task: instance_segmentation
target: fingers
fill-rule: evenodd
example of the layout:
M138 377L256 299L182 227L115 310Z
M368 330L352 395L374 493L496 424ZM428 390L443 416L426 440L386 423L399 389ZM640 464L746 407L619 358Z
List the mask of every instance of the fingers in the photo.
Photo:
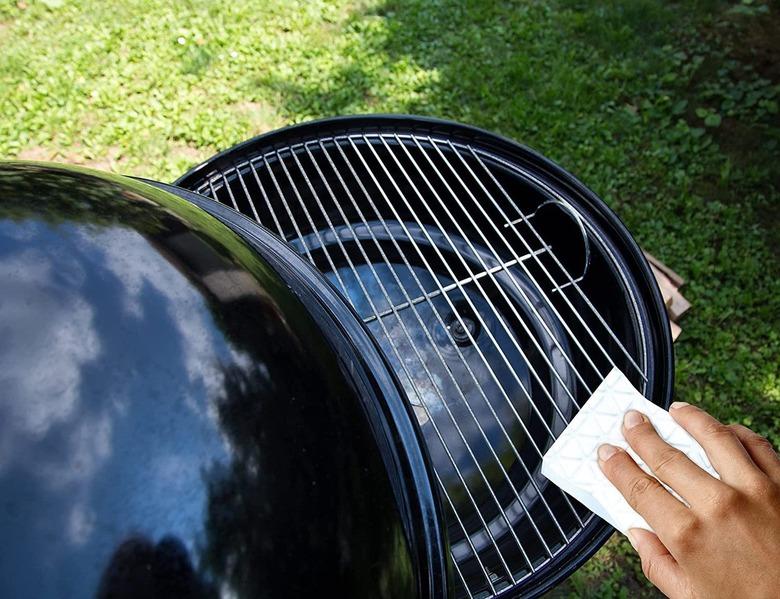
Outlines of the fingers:
M643 529L634 528L629 531L629 539L639 555L641 561L643 573L659 590L669 597L680 597L685 596L686 580L682 569L666 547L655 534Z
M722 483L700 468L682 452L666 443L657 433L649 419L639 412L631 410L624 416L623 435L630 445L659 479L676 491L693 507L711 497Z
M755 464L775 483L780 484L780 457L767 439L761 436L744 426L737 424L733 424L728 426L734 433L741 443Z
M712 416L700 409L682 402L675 402L670 409L670 415L690 434L696 439L706 452L709 459L723 481L737 487L751 485L759 472L757 467L733 431L727 426L722 424Z
M663 540L666 534L671 535L678 524L688 520L690 516L690 510L674 497L654 478L643 471L624 450L611 445L602 445L598 451L598 462L605 475L624 497L632 508L643 517Z

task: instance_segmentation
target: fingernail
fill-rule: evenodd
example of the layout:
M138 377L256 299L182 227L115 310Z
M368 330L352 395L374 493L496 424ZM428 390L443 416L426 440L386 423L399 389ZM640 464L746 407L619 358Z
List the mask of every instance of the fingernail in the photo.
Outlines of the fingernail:
M690 405L688 402L682 402L676 401L671 404L669 409L671 410L681 408Z
M644 416L640 413L634 410L630 410L625 414L624 419L624 425L626 429L630 429L640 424L644 421Z
M600 461L606 461L616 453L620 450L616 447L609 444L602 444L598 449L598 457Z
M633 529L629 529L627 532L627 537L629 541L634 549L634 550L638 550L637 547L637 539L633 531Z

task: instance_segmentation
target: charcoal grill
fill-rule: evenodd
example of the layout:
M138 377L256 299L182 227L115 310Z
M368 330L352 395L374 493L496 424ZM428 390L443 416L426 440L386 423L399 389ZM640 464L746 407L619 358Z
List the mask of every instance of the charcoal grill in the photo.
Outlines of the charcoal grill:
M481 597L541 593L574 570L606 540L612 529L540 475L541 457L612 367L619 367L650 400L667 407L672 389L672 351L663 305L646 262L621 222L596 196L564 170L529 149L485 131L453 123L412 117L377 116L330 119L291 127L263 135L221 153L180 178L175 184L219 201L275 232L324 274L358 314L383 351L403 389L426 442L446 516L457 597Z

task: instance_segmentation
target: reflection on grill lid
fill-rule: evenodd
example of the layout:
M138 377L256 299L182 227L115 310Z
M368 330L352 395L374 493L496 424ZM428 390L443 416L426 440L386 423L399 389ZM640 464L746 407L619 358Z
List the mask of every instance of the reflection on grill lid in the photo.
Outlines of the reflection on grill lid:
M669 339L656 314L664 315L636 247L614 216L573 178L524 148L477 130L436 121L371 117L323 121L266 135L230 150L188 173L178 183L232 207L274 231L323 272L356 310L383 350L402 385L426 440L447 515L452 559L461 597L495 596L505 591L540 592L592 553L608 534L604 525L539 474L542 455L613 366L620 368L645 395L660 403L669 402Z

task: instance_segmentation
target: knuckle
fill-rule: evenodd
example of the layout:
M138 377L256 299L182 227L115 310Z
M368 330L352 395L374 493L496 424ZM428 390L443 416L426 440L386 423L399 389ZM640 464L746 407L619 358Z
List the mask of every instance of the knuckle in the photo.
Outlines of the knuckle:
M733 436L734 434L733 430L728 426L716 421L712 422L709 422L705 425L703 430L704 434L710 436L714 437Z
M737 436L741 438L744 435L749 435L753 431L742 425L733 423L726 425L728 429Z
M687 552L692 550L698 543L698 535L700 528L698 520L694 517L690 516L676 526L670 534L670 544L677 550L681 552Z
M626 439L632 447L639 451L644 446L652 446L653 440L659 436L650 422L644 422L624 432L625 437Z
M619 452L602 464L602 469L609 480L614 481L620 472L620 471L625 469L629 464L626 460L626 458L631 459L625 452Z
M631 507L636 509L646 495L661 485L655 479L645 476L640 476L631 481L628 487L627 500Z
M778 493L777 485L766 476L757 476L746 485L746 493L749 498L762 502L767 501L776 501Z
M675 469L678 465L686 459L684 454L679 450L671 447L661 451L658 455L654 463L651 467L655 473L661 475Z
M738 423L732 423L727 425L728 428L735 432L741 432L749 434L756 434L748 427Z
M653 433L655 429L649 420L646 417L643 421L637 424L631 428L625 430L625 433L630 436L644 436L648 434Z
M742 498L738 492L730 487L726 487L721 489L714 495L707 504L706 512L709 517L720 520L724 520L732 516L737 511Z
M763 450L770 450L775 451L775 449L771 442L765 437L755 432L746 426L739 424L731 424L726 428L728 428L739 437L745 443L756 449Z
M775 450L771 442L766 438L760 435L754 433L754 434L750 436L748 442L752 448L763 451L769 450L775 453Z

